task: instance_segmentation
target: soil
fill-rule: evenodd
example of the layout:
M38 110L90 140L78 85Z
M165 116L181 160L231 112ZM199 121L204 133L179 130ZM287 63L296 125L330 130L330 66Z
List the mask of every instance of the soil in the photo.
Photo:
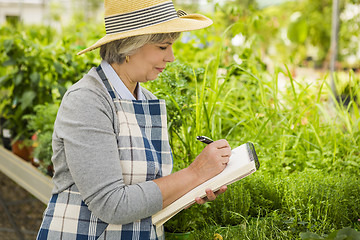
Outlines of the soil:
M47 206L37 199L10 179L0 171L0 240L32 240L36 239L36 236L42 221L42 215L46 207Z

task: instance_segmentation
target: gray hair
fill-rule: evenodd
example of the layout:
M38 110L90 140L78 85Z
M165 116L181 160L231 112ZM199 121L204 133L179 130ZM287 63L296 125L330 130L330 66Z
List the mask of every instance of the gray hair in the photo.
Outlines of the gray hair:
M140 35L126 38L113 41L103 45L100 48L100 55L102 59L106 61L110 64L115 63L124 63L126 56L129 56L135 53L135 52L146 44L153 43L161 43L167 40L175 40L179 37L181 33L177 32L172 33L164 33L152 34Z

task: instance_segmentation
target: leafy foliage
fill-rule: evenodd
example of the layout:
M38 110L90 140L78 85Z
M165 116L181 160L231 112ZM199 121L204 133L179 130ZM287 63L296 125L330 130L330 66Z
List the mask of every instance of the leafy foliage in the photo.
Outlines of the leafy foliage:
M54 37L55 33L47 28L31 28L28 30L14 30L10 27L3 26L0 31L7 34L1 34L1 39L2 43L0 47L1 56L0 65L0 70L3 74L0 80L0 88L6 91L5 95L1 97L1 101L5 101L2 107L2 114L7 120L7 127L11 129L14 135L25 139L29 138L33 133L26 131L27 121L23 116L34 113L34 106L41 104L50 103L60 99L65 92L67 87L81 78L82 74L93 65L92 59L79 58L75 59L76 50L70 41L66 37L58 41L51 41Z

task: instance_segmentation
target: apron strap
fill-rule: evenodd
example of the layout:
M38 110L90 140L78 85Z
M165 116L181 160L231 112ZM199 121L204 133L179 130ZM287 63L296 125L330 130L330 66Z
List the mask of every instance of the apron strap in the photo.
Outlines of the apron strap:
M106 76L101 67L101 65L99 65L96 69L98 74L102 80L107 90L112 98L113 99L117 98L116 97L115 93L111 87L109 82Z

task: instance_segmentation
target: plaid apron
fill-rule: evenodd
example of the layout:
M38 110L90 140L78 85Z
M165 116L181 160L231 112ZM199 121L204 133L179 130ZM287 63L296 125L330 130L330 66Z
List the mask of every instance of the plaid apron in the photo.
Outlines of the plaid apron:
M99 65L97 71L112 98L116 108L119 121L118 145L120 161L122 167L124 180L125 184L129 185L152 180L170 174L172 169L172 156L168 138L165 100L147 100L143 101L135 100L124 100L117 98L114 90L101 68ZM151 216L125 225L108 224L93 215L84 202L76 186L72 185L70 188L58 194L53 194L45 211L43 221L37 239L41 240L46 239L55 239L74 240L80 239L103 240L147 240L164 239L163 228L156 228L152 223Z

